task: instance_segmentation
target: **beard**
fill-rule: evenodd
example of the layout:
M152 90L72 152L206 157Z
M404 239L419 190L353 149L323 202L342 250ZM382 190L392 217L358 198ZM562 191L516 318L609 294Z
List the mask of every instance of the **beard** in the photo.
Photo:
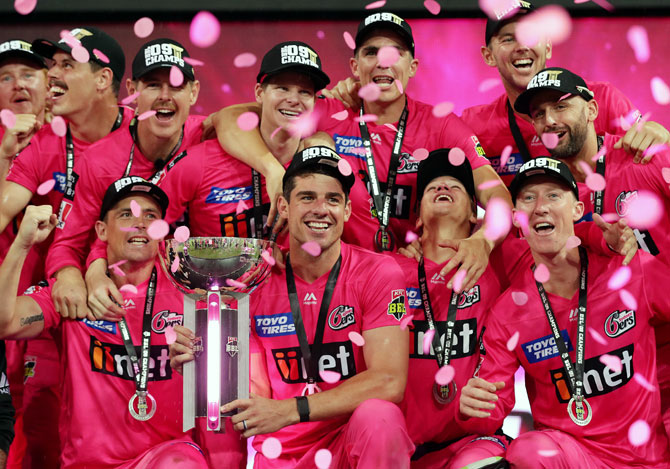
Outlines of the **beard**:
M588 134L588 122L584 122L577 124L573 127L566 126L568 139L565 143L549 150L551 156L557 159L569 159L577 155L583 147L586 141Z

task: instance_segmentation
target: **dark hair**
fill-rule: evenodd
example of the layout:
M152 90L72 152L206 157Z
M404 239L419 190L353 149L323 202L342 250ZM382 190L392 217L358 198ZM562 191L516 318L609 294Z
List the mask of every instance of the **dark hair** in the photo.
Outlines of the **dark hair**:
M121 84L119 79L117 79L113 74L112 86L112 90L115 96L118 97L120 90L120 86ZM104 68L101 64L98 63L93 61L89 61L88 64L89 63L92 72L95 73Z
M325 168L321 166L309 166L301 169L297 171L288 178L286 180L284 185L282 194L284 198L288 201L290 201L290 195L296 185L295 181L297 177L302 177L313 174L322 174L331 177L333 177L332 173ZM345 196L345 203L348 201L349 193L343 189L343 192Z

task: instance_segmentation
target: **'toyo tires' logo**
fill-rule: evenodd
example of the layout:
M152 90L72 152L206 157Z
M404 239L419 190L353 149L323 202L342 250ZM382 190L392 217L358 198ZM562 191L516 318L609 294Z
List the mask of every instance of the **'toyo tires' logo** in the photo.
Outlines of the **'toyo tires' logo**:
M625 310L621 311L617 310L610 314L606 320L604 326L604 330L607 336L613 338L621 335L634 327L636 323L635 314L634 310Z

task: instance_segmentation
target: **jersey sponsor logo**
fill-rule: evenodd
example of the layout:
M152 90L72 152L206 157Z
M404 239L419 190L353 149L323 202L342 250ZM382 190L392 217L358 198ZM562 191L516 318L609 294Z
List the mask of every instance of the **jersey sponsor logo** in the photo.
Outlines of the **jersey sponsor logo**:
M132 298L124 298L123 310L124 309L129 309L134 308L137 306Z
M517 152L517 153L511 153L503 168L500 165L501 160L500 156L490 158L491 164L496 171L500 175L515 175L519 170L524 163L521 154Z
M124 345L103 342L90 335L89 357L92 371L120 378L126 380L131 381L135 380L133 366L129 356L128 356ZM167 345L150 345L150 352L148 378L149 381L160 381L172 379L172 370L169 364L169 350ZM136 346L137 355L140 356L141 352L140 347Z
M154 332L164 334L167 327L170 326L174 327L176 325L183 326L183 322L184 316L181 314L167 310L164 310L159 312L154 315L152 320L151 327Z
M414 309L422 308L422 301L420 292L419 288L408 287L406 290L409 308Z
M631 310L616 310L608 316L604 324L604 330L607 336L611 338L617 337L634 328L636 324L635 311Z
M403 152L400 156L397 173L402 174L416 173L418 171L419 161L416 161L413 156L407 153Z
M356 157L361 159L365 159L365 152L362 138L357 136L351 136L335 134L334 133L333 138L335 142L337 153L341 155L347 155Z
M44 288L48 286L48 282L45 280L41 280L35 285L28 287L23 294L28 295L36 293L40 291Z
M469 307L480 301L480 290L479 285L477 285L466 292L462 292L459 296L457 305L458 309L464 309ZM410 288L412 287L406 289L408 304L409 308L414 309L423 309L421 295L419 288ZM445 283L445 279L436 273L432 278L439 277L442 279L434 282L431 279L431 283Z
M431 279L431 283L436 284L445 284L446 282L445 278L441 275L439 273L435 273L432 277Z
M464 309L470 307L476 303L480 301L480 290L479 285L476 285L469 290L461 293L459 296L457 305L458 309Z
M91 328L104 332L116 335L117 331L117 326L115 322L111 322L102 320L98 320L92 321L86 318L81 319L82 323Z
M295 326L293 321L292 312L269 315L260 315L254 316L254 325L256 332L259 337L275 337L295 334Z
M253 206L239 213L236 211L229 213L219 215L219 220L221 228L221 235L227 237L256 238L261 237L256 235L254 210ZM262 219L261 223L264 227L267 220L267 216L269 212L270 203L266 203L261 206Z
M392 290L391 294L392 300L388 303L387 314L391 315L396 318L399 322L404 315L406 311L405 304L405 289L400 289L398 290Z
M154 44L144 49L145 66L147 67L155 63L163 63L167 62L179 65L180 67L184 67L185 63L182 56L184 51L182 47L172 43L161 43L157 44Z
M601 355L587 359L584 363L584 393L585 397L599 396L613 391L627 384L634 374L634 366L633 361L634 345L631 344L606 354L618 357L622 362L622 371L614 371L600 361ZM570 396L568 378L565 374L563 367L549 371L554 384L557 397L560 403L566 403L570 400Z
M64 199L61 202L59 209L58 220L56 227L62 229L64 228L67 219L69 215L72 210L72 203Z
M354 309L352 306L344 305L339 305L331 311L329 315L328 320L329 327L333 330L340 330L345 328L355 323L355 318Z
M213 186L211 189L209 194L206 198L205 203L224 204L229 203L233 203L245 200L250 200L253 196L252 186L240 187L221 188Z
M342 381L356 374L356 366L353 351L353 347L350 341L340 342L326 343L322 344L321 353L318 362L318 371L334 371L340 373ZM281 377L283 382L292 384L297 383L307 382L307 370L299 347L290 347L292 348L273 349L272 352L278 372ZM322 381L321 376L317 376L317 381Z
M479 157L481 157L486 158L486 154L479 140L475 135L471 135L470 138L472 141L474 145L475 150Z
M35 373L37 357L25 355L24 358L24 376L23 383L25 384L29 378L34 377Z
M303 302L303 304L308 305L312 304L313 305L317 304L317 299L314 293L312 292L308 292L305 296Z
M559 356L559 352L553 335L548 335L522 344L520 345L529 363L536 363ZM561 335L567 346L568 351L572 351L574 349L568 333L566 329L561 330Z
M52 176L56 183L54 187L56 191L64 194L66 187L66 174L61 172L52 172Z
M1 376L0 377L0 394L5 394L9 395L10 393L10 387L9 382L7 376L5 372L2 372Z
M451 359L457 359L473 355L478 350L477 329L477 318L470 318L455 321L452 337ZM414 320L412 329L410 335L410 358L428 358L433 359L435 355L431 341L430 351L425 355L423 345L426 334L429 329L428 322L424 320ZM436 321L438 331L444 331L440 336L440 342L444 346L446 335L446 321Z
M578 319L578 315L579 309L577 308L573 309L571 309L569 315L569 321L572 322L577 320Z
M616 197L615 204L615 209L617 213L620 217L626 216L628 212L628 204L637 198L637 190L632 191L623 191Z

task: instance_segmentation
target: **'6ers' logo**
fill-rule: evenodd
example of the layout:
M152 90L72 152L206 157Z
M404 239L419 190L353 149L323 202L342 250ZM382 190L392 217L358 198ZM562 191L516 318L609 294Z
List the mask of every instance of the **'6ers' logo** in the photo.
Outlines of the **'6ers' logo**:
M628 211L628 206L631 202L637 198L637 191L622 191L617 197L615 203L615 207L617 214L621 217L625 217Z
M625 310L619 311L617 310L610 314L606 320L604 326L604 328L606 335L612 338L619 336L631 329L636 325L635 312L632 310Z
M340 330L345 328L350 325L355 323L354 308L350 306L344 305L340 305L331 311L329 315L328 320L329 327L333 330Z
M152 322L152 330L157 333L164 333L167 326L183 325L183 314L179 314L168 310L163 310L153 316Z
M419 162L414 159L412 155L403 152L400 156L397 173L399 174L416 173L418 170Z

